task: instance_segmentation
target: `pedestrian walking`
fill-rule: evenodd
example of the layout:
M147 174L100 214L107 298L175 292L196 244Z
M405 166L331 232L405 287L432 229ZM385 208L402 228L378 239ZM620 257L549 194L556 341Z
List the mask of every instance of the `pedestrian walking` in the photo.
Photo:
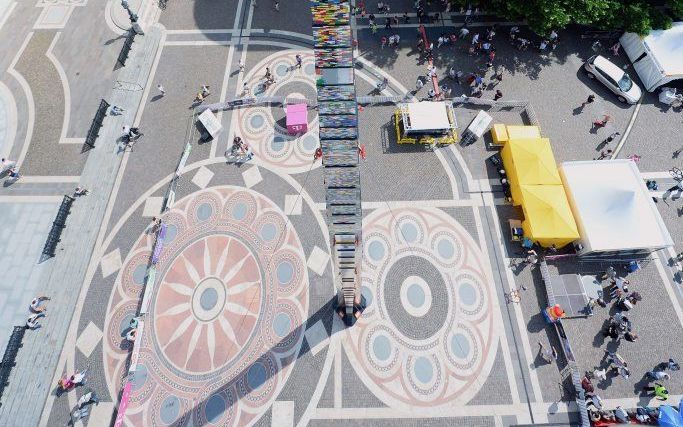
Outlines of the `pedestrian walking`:
M490 84L493 88L494 87L501 82L503 78L503 74L502 71L498 73L494 72L494 73L489 82L489 86Z
M452 91L452 89L447 85L445 84L441 86L441 91L442 93L444 98L450 98Z
M428 92L428 97L430 100L434 98L436 95L436 93L434 89L432 88L430 88Z
M611 120L611 116L607 115L604 115L602 119L597 119L593 121L593 125L596 127L603 127L607 125Z
M503 94L501 90L496 90L494 97L494 101L496 101L503 97Z
M240 73L244 73L245 69L245 66L241 59L238 62L238 70Z
M459 37L462 39L466 37L469 33L471 31L464 26L460 29L459 33Z
M373 22L370 24L371 32L373 35L377 33L378 29L378 25L377 27L376 23Z
M581 106L582 108L586 106L588 104L593 103L595 99L595 95L594 94L590 94L587 99L587 100L583 102Z
M410 18L407 13L406 11L403 15L403 18L404 24L409 24L410 22Z
M276 0L274 3L274 7L275 11L278 11L279 13L280 8L279 3L280 2Z
M540 343L539 341L539 354L543 360L545 360L549 364L553 362L553 360L557 361L558 357L558 353L557 352L553 346L550 346L550 348L546 348L541 341Z
M613 150L609 149L607 150L603 150L599 153L601 154L594 160L602 160L607 158L611 156L613 152Z
M667 389L660 383L656 383L652 386L647 386L643 388L643 391L650 393L654 392L654 396L659 400L663 401L668 399L669 395L669 393Z
M392 29L391 23L391 19L387 17L385 21L385 29L390 30Z
M477 45L479 42L479 33L475 33L472 38L471 44L473 45Z
M418 77L416 81L416 92L420 90L424 85L424 83L421 77Z
M392 25L398 27L399 25L399 20L397 16L394 16L392 19Z
M160 93L160 94L162 97L165 96L166 91L165 90L162 84L158 84L157 87L157 88Z
M680 193L683 193L683 181L676 181L676 184L667 190L665 194L668 194L674 191L676 191Z
M620 132L615 132L611 134L604 140L603 139L602 145L606 145L612 142L616 137L620 135Z
M296 64L296 68L301 69L302 67L302 58L300 54L296 54L295 56Z
M243 84L242 95L245 96L250 96L251 93L250 88L248 82L246 82Z

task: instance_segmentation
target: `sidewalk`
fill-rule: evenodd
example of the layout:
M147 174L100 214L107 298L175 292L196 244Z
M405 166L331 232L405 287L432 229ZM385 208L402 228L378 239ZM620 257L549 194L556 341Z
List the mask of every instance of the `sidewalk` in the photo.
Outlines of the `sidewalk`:
M116 141L120 137L123 123L131 123L142 100L143 91L127 91L113 90L108 99L111 105L118 105L126 110L124 115L106 117L95 147L90 153L79 184L90 190L90 194L75 201L68 218L55 257L41 264L45 269L40 293L50 296L48 316L42 320L42 328L35 331L27 331L20 349L0 406L0 424L8 425L9 420L21 420L22 425L38 425L46 399L55 387L52 381L73 314L79 292L83 282L123 156ZM126 66L118 76L118 80L138 84L145 88L163 31L161 26L153 26L146 29L146 36L137 36Z

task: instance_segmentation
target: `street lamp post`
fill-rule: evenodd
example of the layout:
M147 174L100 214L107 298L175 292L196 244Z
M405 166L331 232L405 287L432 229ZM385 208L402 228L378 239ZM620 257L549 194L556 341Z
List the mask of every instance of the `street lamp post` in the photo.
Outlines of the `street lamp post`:
M142 29L138 23L138 15L131 10L129 5L128 0L121 0L121 6L127 11L133 30L138 34L144 34L143 30Z

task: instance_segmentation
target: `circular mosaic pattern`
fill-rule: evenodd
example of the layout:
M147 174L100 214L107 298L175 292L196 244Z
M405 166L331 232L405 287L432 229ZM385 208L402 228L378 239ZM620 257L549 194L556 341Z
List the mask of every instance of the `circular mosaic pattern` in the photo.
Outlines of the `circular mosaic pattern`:
M163 218L168 230L173 229L173 239L166 238L156 269L154 289L143 329L137 339L141 341L140 364L134 380L129 419L137 425L185 425L192 416L194 425L248 425L257 419L277 395L287 378L301 345L308 304L308 279L305 256L296 232L283 213L272 201L253 191L229 186L223 186L201 191L178 201ZM120 270L105 327L109 332L104 346L109 384L119 384L127 355L123 338L141 295L132 291L147 274L145 268L153 247L152 237L145 233L138 240Z
M368 307L349 333L353 344L347 352L358 375L369 389L389 406L407 404L416 406L435 407L467 403L479 390L493 363L498 330L494 316L494 295L491 281L487 274L482 253L464 228L449 215L435 208L406 208L387 210L377 209L364 219L364 242L361 293Z
M285 173L294 174L308 171L312 167L321 167L321 162L313 162L314 152L319 147L317 114L309 112L307 132L301 135L288 135L286 128L285 111L283 107L252 106L248 108L236 110L239 129L237 134L250 144L256 157L270 167ZM315 99L316 95L314 64L314 58L310 51L299 51L290 50L269 56L254 67L244 78L251 85L252 93L258 97L283 96L298 99ZM265 88L262 83L264 71L267 66L274 75L276 82ZM303 69L295 69L295 57L297 53L303 57Z
M449 307L448 294L446 284L439 271L425 258L410 255L405 257L398 262L390 266L385 276L383 293L385 306L394 308L387 311L389 318L399 331L406 339L419 340L427 339L437 333L445 324Z

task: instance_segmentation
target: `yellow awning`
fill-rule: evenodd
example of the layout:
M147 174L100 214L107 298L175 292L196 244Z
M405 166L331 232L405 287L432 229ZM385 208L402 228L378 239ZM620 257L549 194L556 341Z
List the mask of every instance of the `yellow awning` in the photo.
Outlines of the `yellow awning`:
M500 152L510 185L514 205L521 205L520 185L561 185L561 181L549 140L545 137L535 139L517 139L508 141Z
M522 206L525 218L522 224L525 236L545 247L553 245L560 248L578 239L579 235L576 223L570 208L563 185L521 185Z

